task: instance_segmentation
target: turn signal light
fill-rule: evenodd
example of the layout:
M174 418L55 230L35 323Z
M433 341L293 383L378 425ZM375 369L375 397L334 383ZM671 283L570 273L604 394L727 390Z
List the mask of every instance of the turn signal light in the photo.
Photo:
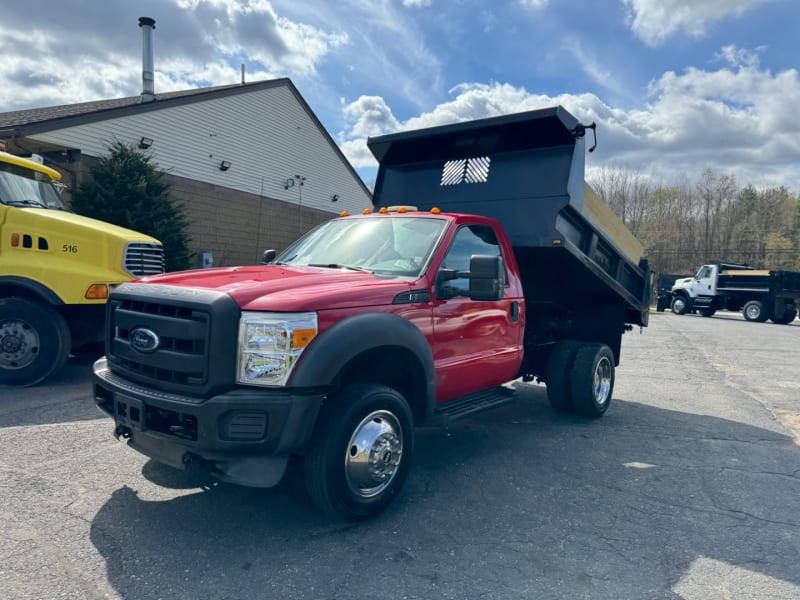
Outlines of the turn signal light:
M347 211L342 211L340 214L341 217L346 217L350 216L350 213Z
M364 208L362 212L362 214L363 214L367 215L372 213L372 210L369 208Z
M86 299L96 300L107 299L109 295L109 286L106 284L92 284L87 289L85 295Z

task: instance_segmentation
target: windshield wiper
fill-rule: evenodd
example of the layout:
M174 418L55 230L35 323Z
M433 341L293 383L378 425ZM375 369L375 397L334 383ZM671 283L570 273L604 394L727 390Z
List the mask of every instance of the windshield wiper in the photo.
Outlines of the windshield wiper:
M334 263L311 263L306 266L339 269L345 269L363 272L371 272L370 270L362 267L355 266L345 265Z
M46 204L40 201L28 199L18 200L10 200L6 202L8 205L15 206L33 206L47 208Z

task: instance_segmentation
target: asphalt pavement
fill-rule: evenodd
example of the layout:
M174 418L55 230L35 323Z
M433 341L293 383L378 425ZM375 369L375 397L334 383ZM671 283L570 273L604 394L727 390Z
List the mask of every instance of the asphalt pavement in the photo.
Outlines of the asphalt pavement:
M387 512L372 521L356 525L330 521L311 505L295 472L272 490L247 489L179 472L150 461L112 438L112 423L93 405L90 383L91 357L73 357L64 372L44 385L23 389L0 388L0 598L11 600L54 598L155 600L160 599L451 599L588 598L629 599L798 599L800 589L800 320L786 326L745 322L739 315L700 316L652 314L650 328L626 333L612 406L598 421L556 415L549 409L543 385L515 383L515 403L440 427L420 428L411 474L403 492Z

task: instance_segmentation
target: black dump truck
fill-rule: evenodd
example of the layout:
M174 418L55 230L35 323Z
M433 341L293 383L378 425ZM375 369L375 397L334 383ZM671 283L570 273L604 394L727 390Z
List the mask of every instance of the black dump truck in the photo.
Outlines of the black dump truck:
M372 208L325 222L276 256L268 251L271 264L200 270L147 278L117 287L108 302L106 356L94 365L94 395L99 408L115 420L115 434L141 453L179 468L197 466L228 482L265 488L277 484L292 456L301 462L309 495L327 513L355 521L383 511L399 492L408 473L416 427L437 418L447 419L510 401L506 383L519 377L546 381L549 401L556 410L597 418L605 413L611 400L624 331L647 324L651 283L640 245L584 182L585 126L560 106L543 110L374 138L368 144L380 163Z
M800 272L780 270L757 270L750 266L730 263L715 263L701 266L695 276L676 280L671 291L672 295L671 308L677 314L696 312L709 318L718 310L741 311L747 321L763 322L769 319L778 324L789 324L797 317L797 305L800 301Z

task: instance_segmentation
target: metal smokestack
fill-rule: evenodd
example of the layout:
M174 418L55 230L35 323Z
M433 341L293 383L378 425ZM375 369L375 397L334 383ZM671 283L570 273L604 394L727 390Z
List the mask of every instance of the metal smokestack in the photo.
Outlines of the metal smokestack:
M153 54L152 33L155 28L155 20L148 17L139 17L139 25L142 29L143 39L142 53L143 69L143 86L141 96L142 102L150 102L155 100L154 79Z

